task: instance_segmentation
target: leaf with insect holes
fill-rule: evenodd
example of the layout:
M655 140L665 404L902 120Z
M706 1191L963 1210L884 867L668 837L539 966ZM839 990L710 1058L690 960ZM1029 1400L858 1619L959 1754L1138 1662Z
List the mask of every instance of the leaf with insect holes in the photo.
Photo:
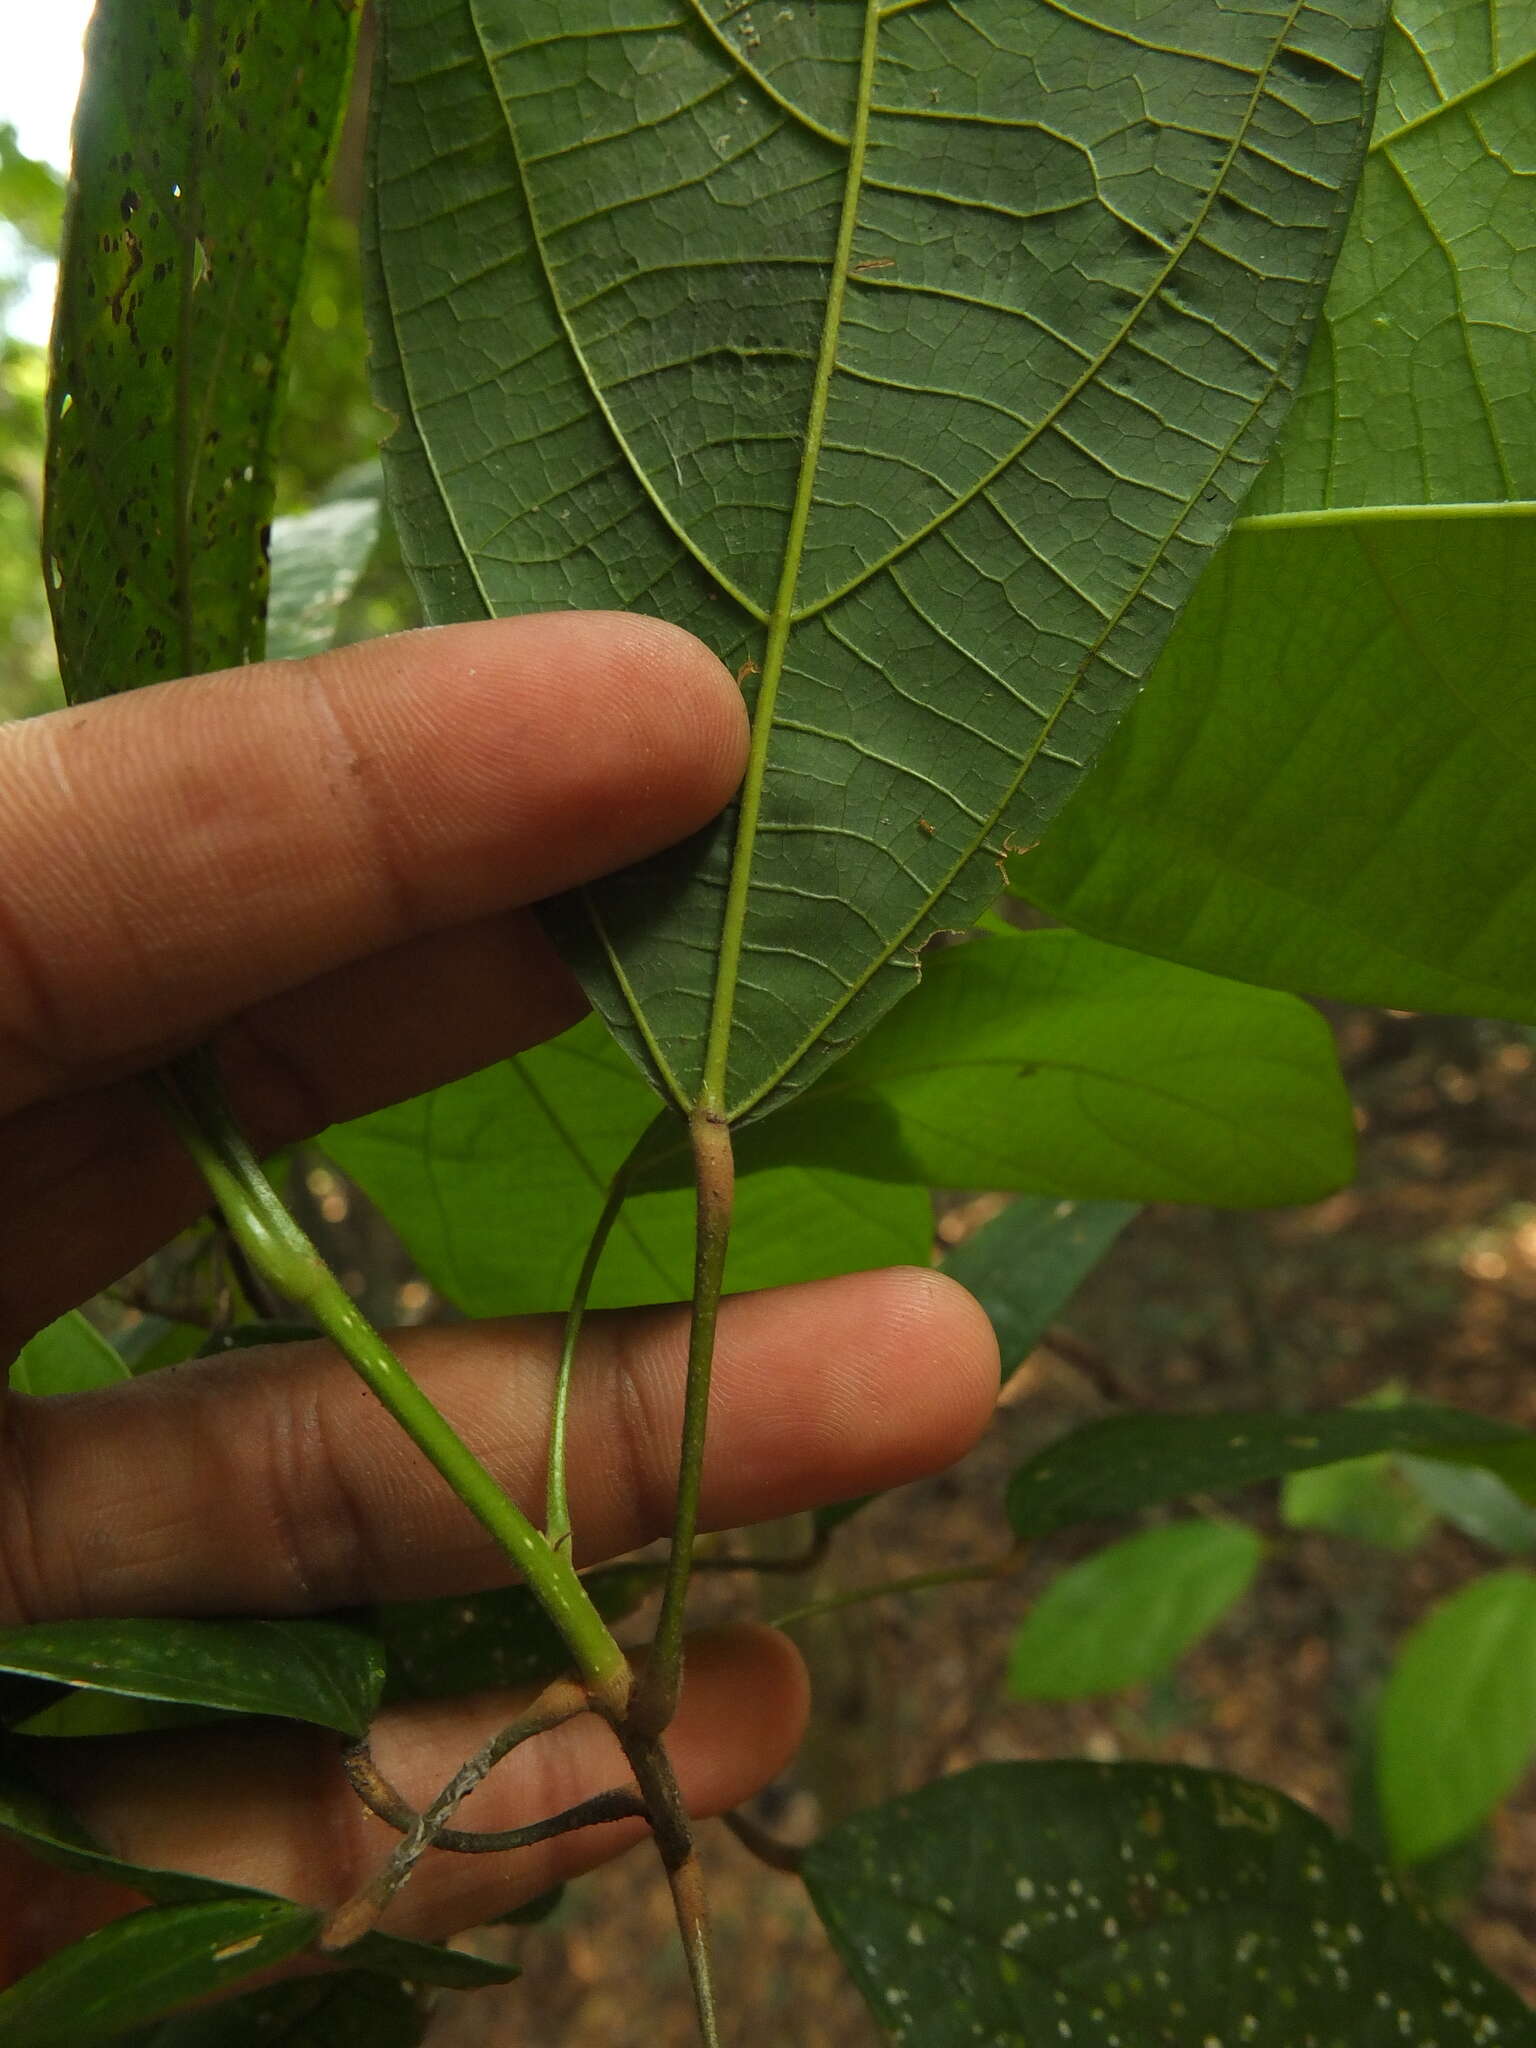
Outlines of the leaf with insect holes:
M1038 837L1124 709L1267 454L1300 371L1362 159L1385 0L1183 0L1083 14L1041 0L742 9L702 0L394 0L376 84L370 302L380 397L401 423L385 459L407 562L434 620L578 605L639 607L691 628L745 673L757 738L738 803L683 847L567 899L551 920L603 1015L669 1102L756 1117L802 1089L911 985L924 939L981 911L1006 846Z
M359 8L330 0L100 0L89 28L53 341L44 539L61 672L72 703L254 658L261 653L266 574L264 529L272 510L271 435L282 384L282 355L303 260L309 211L346 95Z

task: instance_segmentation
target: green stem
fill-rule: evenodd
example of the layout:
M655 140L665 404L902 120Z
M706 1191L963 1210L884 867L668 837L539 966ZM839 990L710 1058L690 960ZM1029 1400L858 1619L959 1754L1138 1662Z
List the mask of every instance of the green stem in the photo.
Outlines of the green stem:
M270 1185L232 1117L210 1054L201 1052L183 1057L153 1083L166 1112L219 1202L231 1232L268 1282L296 1303L334 1340L356 1372L519 1569L565 1643L600 1709L611 1716L624 1712L633 1682L627 1661L580 1581L565 1549L553 1550L411 1378L391 1349L353 1303Z
M940 1569L900 1579L845 1590L772 1617L774 1627L784 1627L874 1600L951 1584L995 1580L1008 1576L1020 1561L1021 1552L1010 1552L1006 1557L988 1564Z
M551 1415L546 1486L546 1539L550 1546L569 1556L572 1545L572 1527L567 1486L567 1423L575 1357L589 1295L604 1251L626 1195L631 1164L635 1156L633 1151L614 1175L587 1248L565 1322Z
M729 1238L734 1191L734 1165L729 1124L719 1109L703 1104L690 1117L697 1194L696 1257L679 1472L672 1541L655 1639L631 1709L631 1724L647 1736L659 1736L674 1714L680 1687L685 1606L697 1527L716 1324Z

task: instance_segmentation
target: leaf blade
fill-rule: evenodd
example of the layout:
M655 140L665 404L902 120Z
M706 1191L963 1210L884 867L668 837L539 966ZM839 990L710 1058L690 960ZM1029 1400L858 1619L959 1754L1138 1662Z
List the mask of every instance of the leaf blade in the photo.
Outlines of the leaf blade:
M753 761L740 808L681 850L566 902L552 921L604 1015L668 1100L686 1107L708 1083L734 1119L760 1114L806 1084L905 990L928 932L975 918L1007 834L1038 831L1098 743L1265 453L1342 224L1337 201L1362 151L1376 17L1188 8L1091 115L1041 81L1026 21L933 9L778 15L764 55L718 6L514 8L499 0L420 0L396 9L380 88L372 295L382 397L404 424L388 455L408 557L434 618L563 603L643 605L762 665ZM1145 174L1076 129L1123 115L1140 148L1155 134L1179 169ZM1148 347L1173 426L1121 385L1131 338ZM1094 146L1112 162L1125 212L1098 208L1082 170ZM453 174L430 172L430 138L449 119L464 145ZM1220 291L1248 323L1235 341L1199 322ZM1109 31L1052 17L1086 66ZM1101 548L1072 522L1079 503L1099 505L1116 538ZM1263 312L1251 306L1249 262L1267 278ZM490 276L480 255L489 234L504 253ZM511 428L485 412L524 401ZM455 336L485 337L472 365ZM539 440L538 481L518 450ZM1204 140L1183 134L1198 100Z
M248 0L222 7L207 0L105 0L91 21L65 230L50 383L44 546L65 693L75 702L259 657L267 582L265 529L272 506L271 444L284 342L303 258L312 193L327 164L349 77L357 9L313 0L272 13Z
M1258 1570L1265 1546L1255 1532L1234 1524L1186 1521L1148 1530L1110 1546L1055 1577L1031 1609L1009 1645L1008 1688L1014 1698L1064 1700L1116 1692L1160 1677L1245 1594Z
M1519 1781L1536 1751L1536 1575L1515 1568L1485 1576L1439 1604L1415 1628L1399 1652L1382 1696L1377 1723L1377 1785L1390 1848L1399 1863L1416 1863L1470 1834Z
M1350 1179L1354 1128L1330 1032L1308 1006L1233 983L1200 978L1067 931L1043 931L946 948L926 964L920 988L835 1067L767 1123L742 1131L735 1148L740 1173L790 1161L927 1185L1007 1189L1074 1199L1199 1202L1238 1206L1315 1200Z
M321 1914L288 1901L246 1897L143 1909L112 1922L60 1952L0 1994L0 2027L17 2048L50 2048L108 2036L156 2018L198 1998L211 1996L300 1952L320 1929Z
M301 1720L357 1736L366 1731L383 1684L383 1663L377 1645L359 1630L321 1621L244 1621L235 1623L164 1620L69 1621L0 1630L0 1670L115 1694Z
M13 1391L34 1396L51 1396L82 1392L132 1377L113 1348L78 1311L70 1311L30 1339L10 1368L10 1386Z
M1172 639L1145 696L1039 850L1014 864L1014 886L1050 912L1101 936L1240 977L1351 1001L1529 1020L1536 1016L1536 981L1524 937L1536 908L1536 677L1524 620L1536 563L1536 429L1512 396L1536 375L1536 300L1529 269L1536 242L1521 176L1536 113L1536 9L1485 2L1442 11L1426 0L1397 0L1372 148L1301 394L1270 467Z

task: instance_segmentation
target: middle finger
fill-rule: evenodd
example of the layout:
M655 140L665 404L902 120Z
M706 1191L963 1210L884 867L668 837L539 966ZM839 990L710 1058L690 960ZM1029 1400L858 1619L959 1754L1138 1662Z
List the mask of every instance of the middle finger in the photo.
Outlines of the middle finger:
M474 1590L505 1581L509 1568L492 1541L328 1344L314 1342L202 1362L87 1395L12 1403L0 1441L0 1625L47 1617L300 1611ZM900 1268L734 1298L721 1314L702 1507L706 1526L732 1526L893 1485L940 1468L962 1453L985 1425L997 1391L996 1343L983 1312L964 1291L932 1271ZM588 1560L629 1549L664 1532L671 1518L687 1335L686 1308L593 1317L583 1343L571 1413L570 1488L579 1551ZM509 1492L533 1515L540 1511L547 1417L560 1336L558 1319L540 1318L398 1333L405 1364Z

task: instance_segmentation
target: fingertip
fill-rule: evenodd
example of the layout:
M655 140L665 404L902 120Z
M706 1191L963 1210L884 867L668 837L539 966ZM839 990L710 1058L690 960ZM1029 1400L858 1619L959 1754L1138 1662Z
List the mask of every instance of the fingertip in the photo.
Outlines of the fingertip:
M413 867L439 875L478 911L506 905L509 848L523 872L516 900L530 900L636 860L702 828L729 801L744 768L748 739L742 696L724 663L691 632L639 613L573 611L473 622L369 644L354 657L364 678L370 736L359 748L379 762L377 778L397 791L390 810L409 813L423 844ZM354 688L359 675L338 665L330 672Z
M983 1307L968 1290L939 1270L921 1267L900 1267L869 1276L889 1287L891 1317L931 1362L935 1377L951 1398L950 1426L955 1433L954 1457L962 1454L985 1429L996 1407L1001 1375L1001 1357L995 1329Z
M680 773L692 775L691 786L680 793L694 801L700 825L714 815L732 796L745 767L750 727L741 690L721 658L689 631L666 621L639 614L592 614L612 629L620 706L631 740L629 759L637 773L662 771L675 795Z
M751 1518L791 1511L806 1501L841 1499L900 1485L942 1469L972 1448L995 1408L999 1376L997 1343L989 1321L969 1293L930 1268L900 1267L811 1282L733 1303L723 1370L718 1370L711 1442L719 1444L721 1487L752 1501ZM719 1513L711 1501L712 1518L741 1521L742 1513Z

